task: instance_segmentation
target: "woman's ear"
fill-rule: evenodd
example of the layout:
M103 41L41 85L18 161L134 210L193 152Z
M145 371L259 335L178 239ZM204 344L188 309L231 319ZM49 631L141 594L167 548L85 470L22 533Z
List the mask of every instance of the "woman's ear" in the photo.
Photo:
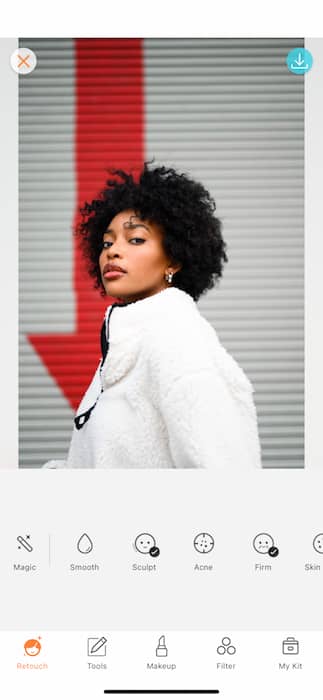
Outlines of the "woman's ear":
M172 273L173 275L177 272L182 268L182 264L181 263L177 263L173 262L175 263L170 263L168 269L167 267L166 273Z

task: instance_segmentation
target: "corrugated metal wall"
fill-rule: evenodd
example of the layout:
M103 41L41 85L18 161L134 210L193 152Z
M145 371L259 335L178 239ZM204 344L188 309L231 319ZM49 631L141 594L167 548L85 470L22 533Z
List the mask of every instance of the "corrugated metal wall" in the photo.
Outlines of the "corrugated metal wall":
M30 333L72 332L74 325L74 303L72 283L72 226L75 204L74 145L74 44L71 39L42 40L22 39L19 44L33 49L39 58L36 70L19 81L20 97L20 384L19 412L20 416L20 467L39 467L51 456L57 455L64 458L70 439L73 412L26 337Z
M290 48L304 45L303 38L269 39L145 40L146 156L189 172L202 181L214 195L228 245L229 262L220 286L201 300L200 309L216 328L222 341L244 368L255 386L264 467L303 467L303 264L304 80L287 71L285 58ZM23 336L28 332L71 332L73 324L73 298L71 288L71 225L73 213L73 43L65 40L24 40L20 43L34 49L44 59L34 73L21 80L21 330L22 338L21 363L20 435L21 466L40 466L47 458L65 456L73 413Z

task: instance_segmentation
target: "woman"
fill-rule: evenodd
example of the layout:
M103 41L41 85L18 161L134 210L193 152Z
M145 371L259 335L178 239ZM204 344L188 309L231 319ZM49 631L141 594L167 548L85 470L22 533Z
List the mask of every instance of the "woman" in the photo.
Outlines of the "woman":
M102 359L77 413L67 462L50 462L45 466L77 468L198 468L236 470L248 470L260 466L260 451L252 386L242 370L222 346L213 327L201 316L195 302L207 290L213 287L222 274L223 263L227 260L220 222L214 215L215 203L203 186L185 175L164 167L152 168L146 163L138 180L123 171L115 171L101 195L82 209L83 219L78 231L89 266L89 272L102 292L119 300L107 309L101 333Z

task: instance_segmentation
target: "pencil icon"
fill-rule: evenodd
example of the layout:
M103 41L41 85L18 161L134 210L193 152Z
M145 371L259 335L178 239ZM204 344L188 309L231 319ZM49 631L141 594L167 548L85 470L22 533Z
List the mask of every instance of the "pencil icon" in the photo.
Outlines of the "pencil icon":
M88 654L89 656L96 655L105 656L106 654L106 648L102 649L104 648L107 642L107 637L106 639L103 635L101 638L89 638L88 641ZM101 654L97 654L101 650Z

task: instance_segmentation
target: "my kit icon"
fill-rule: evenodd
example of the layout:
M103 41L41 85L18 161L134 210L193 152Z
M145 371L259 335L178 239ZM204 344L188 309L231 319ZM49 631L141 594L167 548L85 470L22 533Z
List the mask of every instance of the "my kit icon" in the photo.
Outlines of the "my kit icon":
M297 640L293 637L287 637L282 643L282 653L285 655L295 655L299 654L299 641Z

